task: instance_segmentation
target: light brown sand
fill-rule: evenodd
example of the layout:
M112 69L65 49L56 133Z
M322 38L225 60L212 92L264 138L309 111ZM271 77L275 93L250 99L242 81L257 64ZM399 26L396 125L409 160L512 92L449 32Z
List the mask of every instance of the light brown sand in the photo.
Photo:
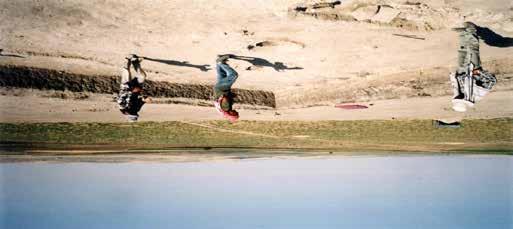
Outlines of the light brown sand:
M369 109L355 110L345 110L331 106L320 106L296 109L257 110L249 109L240 109L241 120L307 120L311 121L326 120L407 119L443 119L448 121L466 119L483 119L505 117L513 117L513 91L497 91L490 94L482 101L476 104L474 108L464 113L452 111L450 97L428 97L405 99L381 100L358 104L367 105ZM51 98L43 98L36 96L0 96L0 117L2 122L121 122L126 121L117 109L115 103L107 96L100 96L84 100L78 100ZM147 104L142 108L140 121L185 121L216 120L223 118L211 107L203 107L175 104Z
M133 0L93 0L89 1L69 0L62 1L54 0L39 1L31 0L0 0L0 46L5 52L27 56L22 58L0 56L0 64L14 64L43 67L89 74L108 73L116 75L126 53L136 53L158 59L181 61L199 65L208 64L213 65L216 54L227 53L263 58L271 63L280 62L289 67L299 67L304 69L277 71L270 67L259 67L240 60L230 61L240 75L235 87L271 90L276 94L279 107L305 106L315 104L332 104L372 85L377 88L391 91L389 96L383 98L399 98L412 94L396 83L411 80L423 80L423 70L445 69L436 73L434 80L445 82L456 61L458 38L449 28L467 19L490 28L504 37L513 37L513 11L509 0L476 1L446 0L426 0L421 2L441 11L456 12L455 15L441 15L450 18L440 29L430 31L412 30L369 23L321 20L310 17L290 17L287 12L288 8L301 1L289 0L268 1L264 0L246 1L230 0L193 1L185 0L170 1L164 0L141 1ZM452 112L448 110L449 98L428 98L376 101L374 106L364 111L343 111L328 107L318 107L299 110L277 110L281 115L275 115L275 111L242 111L243 119L272 120L366 119L453 117ZM112 103L91 102L2 97L2 110L1 121L122 121ZM147 61L143 64L149 71L150 79L186 83L214 83L215 71L204 72L194 68ZM175 105L148 105L143 109L142 120L179 120L218 119L217 115L210 108ZM511 103L511 92L493 93L467 116L479 118L511 116ZM493 67L504 73L513 73L513 48L500 48L481 44L481 53L483 62L498 60L501 64ZM268 40L272 45L248 50L246 46ZM405 34L425 38L421 40L396 36L392 34ZM401 4L405 1L389 0L384 3ZM367 96L356 93L352 98L363 99ZM100 107L109 111L88 112ZM503 87L510 88L513 84L509 81ZM447 90L448 85L440 86L440 90ZM412 75L404 72L420 72Z

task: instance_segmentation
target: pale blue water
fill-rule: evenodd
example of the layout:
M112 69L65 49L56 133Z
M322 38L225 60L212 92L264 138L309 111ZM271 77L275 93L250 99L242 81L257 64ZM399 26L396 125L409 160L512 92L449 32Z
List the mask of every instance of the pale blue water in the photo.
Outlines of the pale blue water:
M238 228L445 228L513 228L513 157L503 156L393 156L389 157L337 157L333 159L304 159L284 160L278 159L185 163L126 163L116 164L94 163L70 163L66 164L28 163L0 164L0 228Z

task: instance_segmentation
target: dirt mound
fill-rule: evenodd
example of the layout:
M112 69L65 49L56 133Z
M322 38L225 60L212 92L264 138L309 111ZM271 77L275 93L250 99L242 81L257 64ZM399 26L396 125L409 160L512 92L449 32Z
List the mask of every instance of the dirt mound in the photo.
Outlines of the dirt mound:
M120 80L118 76L98 75L85 75L47 69L21 66L7 65L0 67L0 87L31 88L45 90L54 90L78 92L86 92L110 94L116 94L119 90ZM191 84L183 84L148 80L146 83L146 94L152 97L171 97L188 98L206 100L211 100L213 93L213 85ZM276 107L275 97L273 93L268 91L238 89L234 89L234 93L238 95L235 102L246 104L272 107Z
M440 8L435 8L427 4L415 1L415 2L405 1L407 2L381 1L354 0L352 1L307 1L289 8L289 15L295 16L302 15L310 16L321 19L332 20L352 21L384 25L403 28L413 30L423 30L427 31L443 29L452 26L447 24L448 21L458 21L460 15L457 9L448 7Z

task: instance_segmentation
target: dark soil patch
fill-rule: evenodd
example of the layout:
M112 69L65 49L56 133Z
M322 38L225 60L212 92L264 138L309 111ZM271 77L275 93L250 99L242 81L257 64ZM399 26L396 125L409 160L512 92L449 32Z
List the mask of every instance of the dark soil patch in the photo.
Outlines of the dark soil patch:
M114 94L119 93L120 77L111 75L86 75L48 69L20 66L6 65L0 67L0 87L5 87L28 88L44 90L53 90L79 92L87 92L107 94ZM211 100L213 93L213 85L195 84L185 84L146 80L145 91L148 96L155 97L165 97L172 98L176 97L206 100ZM265 106L276 108L275 95L269 91L238 89L233 90L237 95L236 102L244 104Z

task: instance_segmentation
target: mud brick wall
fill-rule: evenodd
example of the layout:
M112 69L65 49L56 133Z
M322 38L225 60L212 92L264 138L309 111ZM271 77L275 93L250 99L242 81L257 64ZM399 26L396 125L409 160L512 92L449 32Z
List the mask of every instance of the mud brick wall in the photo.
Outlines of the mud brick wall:
M119 92L120 77L111 75L86 75L48 69L20 66L6 65L0 67L0 87L30 88L44 90L66 90L74 92L84 92L114 94ZM183 84L168 82L147 80L145 87L145 92L148 96L155 97L177 97L207 100L212 100L213 90L213 85L197 84ZM275 94L269 91L238 89L233 90L237 95L236 102L244 104L276 107Z

